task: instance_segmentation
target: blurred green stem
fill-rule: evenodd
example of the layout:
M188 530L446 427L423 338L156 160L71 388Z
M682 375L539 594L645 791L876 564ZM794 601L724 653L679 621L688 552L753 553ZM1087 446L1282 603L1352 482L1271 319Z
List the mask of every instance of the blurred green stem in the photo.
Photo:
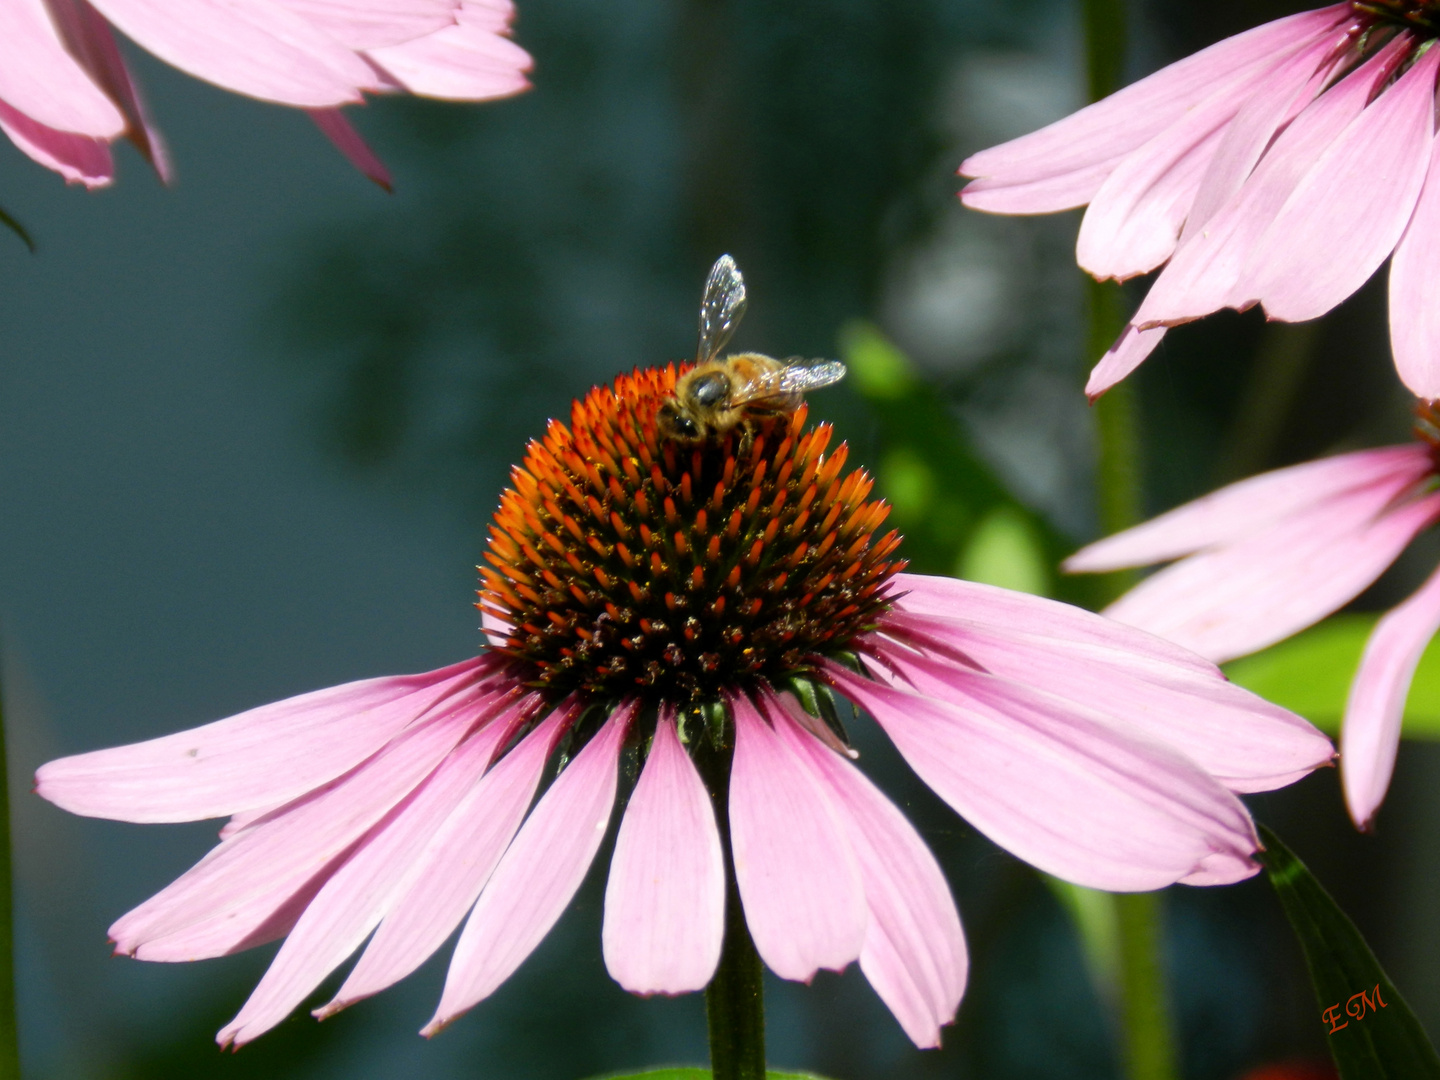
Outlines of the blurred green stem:
M9 810L7 761L5 746L3 684L0 684L0 1080L19 1080L20 1068L15 1000L11 840Z
M1158 893L1112 894L1118 950L1119 1012L1126 1076L1131 1080L1174 1080L1178 1075L1167 988L1161 953L1161 901ZM1129 382L1112 388L1095 406L1098 452L1097 489L1098 517L1105 535L1135 524L1142 518L1141 450L1136 396ZM1122 79L1126 40L1126 0L1082 0L1089 99L1097 100L1117 90ZM1087 294L1089 313L1087 365L1095 362L1119 336L1128 316L1120 287L1090 281ZM1106 591L1116 597L1133 582L1125 575L1110 575Z

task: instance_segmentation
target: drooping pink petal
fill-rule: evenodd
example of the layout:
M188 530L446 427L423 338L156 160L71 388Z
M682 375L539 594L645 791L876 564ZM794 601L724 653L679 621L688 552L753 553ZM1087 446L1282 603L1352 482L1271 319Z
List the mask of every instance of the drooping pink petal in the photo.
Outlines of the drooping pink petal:
M489 995L526 959L559 918L583 880L608 827L616 793L618 756L635 709L633 701L617 710L552 784L503 856L470 915L458 941L436 1014L421 1032L429 1037Z
M175 962L224 955L286 934L304 907L286 903L298 894L308 901L339 867L349 849L398 803L413 791L443 760L472 727L502 709L509 699L491 700L489 704L460 700L397 736L382 751L344 777L322 787L218 845L192 869L149 900L122 917L109 929L118 951L148 960Z
M1431 49L1357 117L1326 151L1298 185L1255 248L1248 273L1235 286L1235 295L1262 303L1269 318L1301 322L1321 316L1356 291L1393 251L1413 213L1429 162L1435 122L1436 71L1440 53Z
M519 93L530 86L525 74L532 67L531 57L520 47L499 32L505 26L496 27L495 9L466 2L457 15L457 25L400 45L370 50L367 55L400 86L416 95L451 100L481 100Z
M960 166L961 175L979 177L960 194L970 208L999 213L1046 213L1082 205L1092 197L1112 168L1207 97L1241 79L1262 80L1267 64L1273 66L1349 15L1348 5L1340 4L1266 24L1213 45L1039 131L972 155Z
M672 717L660 718L645 766L627 806L617 838L606 890L602 942L606 965L612 977L627 990L642 994L676 994L705 988L718 965L724 931L725 882L723 858L712 800L676 733Z
M1363 110L1378 79L1387 74L1401 47L1397 39L1312 101L1278 136L1238 192L1208 220L1204 228L1185 240L1151 287L1131 321L1137 326L1176 325L1230 306L1240 306L1245 298L1234 288L1249 268L1253 249L1307 173Z
M165 143L150 119L148 111L123 60L109 25L86 0L46 0L48 10L65 47L96 83L123 112L126 122L125 135L151 164L162 180L168 182L170 175L170 161Z
M460 0L281 0L285 6L308 22L324 30L342 44L351 49L368 49L399 44L437 31L454 23Z
M1151 271L1170 257L1200 184L1233 116L1255 90L1247 83L1212 96L1122 161L1096 192L1082 220L1076 247L1077 264L1098 279L1124 280Z
M968 708L866 678L827 662L826 675L848 697L873 715L918 775L963 817L1001 846L1043 870L1079 884L1114 891L1152 890L1193 876L1206 882L1237 881L1259 870L1249 857L1258 846L1252 822L1238 798L1179 752L1082 707L1004 679L920 658L909 663L933 666L936 677L950 680L953 695L966 694Z
M351 49L292 10L281 0L246 0L242 5L223 0L91 0L95 8L129 37L175 67L227 89L269 101L309 108L321 108L361 102L361 90L381 88L373 70Z
M949 618L959 617L1003 631L1021 632L1056 641L1093 644L1180 666L1207 675L1214 674L1214 665L1185 648L1100 615L1055 600L955 578L901 573L895 576L898 610Z
M953 1020L967 980L968 956L959 917L945 878L929 849L901 812L854 766L797 728L794 718L775 707L776 729L796 751L807 755L822 776L834 804L845 821L847 835L860 867L869 917L859 963L868 980L918 1047L928 1048L940 1045L940 1028Z
M1389 322L1393 356L1401 381L1418 396L1427 400L1440 399L1440 306L1434 303L1435 290L1440 279L1440 245L1435 244L1435 237L1440 234L1440 139L1433 144L1426 179L1412 216L1391 260L1389 283Z
M221 1046L246 1044L281 1021L360 945L412 882L411 870L429 840L482 775L496 753L513 734L517 716L505 722L497 718L454 749L429 778L371 829L356 850L310 901L254 991L236 1017L216 1035Z
M119 135L127 125L119 109L66 50L59 37L42 0L7 0L0 4L0 100L41 126L63 132L106 139Z
M36 773L36 793L75 814L139 822L175 822L226 816L249 809L288 802L353 768L438 702L472 684L503 679L505 664L485 655L430 673L362 680L293 697L190 730L139 743L59 759L42 766Z
M321 1019L384 989L413 972L440 947L470 910L525 818L549 756L575 716L574 702L555 710L483 777L419 852L410 881L333 1000L314 1013Z
M1227 681L1217 668L1207 673L1140 656L1125 648L1045 639L1007 628L895 611L882 627L908 644L943 655L955 649L990 673L1081 704L1138 729L1149 739L1172 746L1232 790L1242 792L1270 790L1292 783L1335 757L1331 742L1307 721ZM949 680L937 679L929 669L902 663L899 670L912 680L916 689L964 708L968 698L951 696ZM904 656L903 652L889 651L887 657Z
M1085 387L1085 393L1092 404L1105 392L1128 376L1151 354L1165 336L1166 328L1161 326L1141 330L1133 323L1126 326L1120 337L1102 357L1091 371Z
M862 954L869 911L857 861L844 830L843 821L810 761L798 755L770 726L743 695L732 701L735 726L735 747L730 780L729 817L732 854L746 921L762 961L781 978L808 982L820 968L839 971Z
M1379 621L1370 637L1350 689L1341 736L1341 779L1350 815L1358 828L1367 829L1384 799L1393 770L1406 700L1415 671L1427 645L1440 627L1440 571L1435 572L1418 591Z
M1086 546L1064 561L1061 568L1070 573L1100 572L1169 561L1209 547L1236 542L1308 507L1362 488L1377 485L1375 506L1383 506L1421 481L1431 468L1428 450L1417 443L1334 456L1260 474L1234 483L1141 524Z
M38 123L0 101L0 128L20 150L40 164L57 172L69 183L80 183L90 190L112 183L114 172L113 160L108 142L103 139L54 130Z
M1105 610L1109 616L1172 640L1219 663L1274 644L1338 609L1372 583L1418 533L1440 516L1440 495L1429 495L1384 512L1369 491L1362 490L1296 514L1258 534L1222 548L1203 551L1150 576Z
M339 109L306 110L316 125L363 175L388 192L393 190L392 177L385 165L375 154Z

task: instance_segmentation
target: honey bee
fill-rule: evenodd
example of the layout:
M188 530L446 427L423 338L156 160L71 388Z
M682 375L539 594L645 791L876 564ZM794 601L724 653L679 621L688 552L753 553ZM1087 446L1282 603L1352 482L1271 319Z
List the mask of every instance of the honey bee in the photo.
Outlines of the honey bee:
M699 342L695 366L677 381L674 393L657 410L657 425L661 436L685 443L695 443L723 435L752 420L789 413L800 407L804 392L837 383L846 373L845 364L835 360L777 359L757 353L742 353L719 358L718 354L729 341L745 312L746 294L743 279L733 259L727 253L714 264L707 279L699 317Z

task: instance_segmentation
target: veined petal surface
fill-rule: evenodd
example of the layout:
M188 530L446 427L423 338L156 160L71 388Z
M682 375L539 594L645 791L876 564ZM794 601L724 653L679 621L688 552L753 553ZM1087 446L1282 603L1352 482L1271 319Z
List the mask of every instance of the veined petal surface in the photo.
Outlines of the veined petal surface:
M113 138L125 130L125 119L119 109L67 51L59 37L42 0L6 0L0 4L0 100L38 124L57 131L100 138Z
M59 131L45 126L0 101L0 128L21 151L38 163L58 172L68 183L79 183L91 190L112 183L114 172L113 160L109 145L105 139Z
M1392 256L1389 274L1389 319L1392 349L1398 373L1406 386L1422 399L1433 400L1440 397L1440 307L1434 303L1435 286L1440 280L1440 246L1434 239L1440 232L1440 139L1433 143L1425 181L1410 220Z
M284 6L310 23L321 28L346 47L353 49L369 49L400 44L454 25L461 0L281 0Z
M506 24L497 25L494 8L466 2L457 14L457 25L400 45L370 50L367 55L401 86L413 94L449 100L469 100L498 97L522 92L530 85L525 75L533 64L527 52L501 33Z

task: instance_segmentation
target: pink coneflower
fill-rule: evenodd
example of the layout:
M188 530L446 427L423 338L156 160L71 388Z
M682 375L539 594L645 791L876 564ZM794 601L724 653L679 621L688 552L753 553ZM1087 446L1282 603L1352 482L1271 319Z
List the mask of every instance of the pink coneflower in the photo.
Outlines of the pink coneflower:
M1107 609L1108 616L1160 635L1221 663L1280 641L1339 609L1377 579L1417 534L1440 518L1440 428L1431 405L1420 405L1416 444L1355 452L1270 472L1241 481L1077 552L1063 565L1072 572L1095 572L1180 560L1144 580ZM1357 826L1367 828L1382 802L1392 773L1406 698L1418 660L1440 624L1440 575L1438 571L1411 597L1381 619L1371 635L1349 693L1341 737L1341 773L1347 806Z
M1440 398L1440 320L1430 299L1440 285L1440 169L1432 169L1440 7L1431 0L1356 0L1284 18L1218 43L1044 129L969 157L959 171L977 178L960 196L972 208L999 213L1046 213L1089 204L1076 245L1078 264L1098 278L1128 279L1165 265L1123 335L1092 371L1086 392L1095 397L1131 373L1171 327L1227 307L1243 310L1260 303L1271 320L1300 321L1320 317L1359 288L1391 253L1390 320L1394 358L1403 381L1420 397Z
M611 975L632 992L673 994L705 988L733 943L750 941L774 974L797 981L856 962L917 1046L936 1046L962 995L968 963L959 919L942 873L914 827L855 766L836 704L842 697L873 716L921 778L977 828L1026 861L1069 880L1113 891L1234 882L1255 873L1256 832L1236 793L1280 787L1332 758L1330 742L1301 719L1228 683L1211 663L1158 638L1065 604L962 581L904 574L882 504L824 423L807 432L805 407L754 420L692 445L660 438L655 414L676 388L676 368L635 372L594 390L529 448L494 516L480 599L492 645L480 657L428 674L367 680L308 694L162 739L53 761L38 772L38 793L75 813L150 823L230 816L219 845L193 869L110 928L120 953L169 962L215 956L286 937L265 977L219 1041L242 1045L283 1019L356 949L365 949L322 1017L385 988L418 967L464 920L431 1034L492 993L540 942L579 888L611 822L619 774L638 775L618 827L605 898L603 953ZM533 800L558 753L559 775Z
M341 105L361 103L365 93L407 92L429 97L473 101L514 94L527 87L528 54L508 39L513 7L509 0L361 0L337 4L320 0L246 0L242 5L219 0L0 0L0 127L22 151L68 179L95 188L114 178L110 142L122 136L131 139L164 177L169 172L166 155L118 49L112 25L162 59L195 76L237 93L305 109L345 155L370 178L388 187L389 175L338 110Z

